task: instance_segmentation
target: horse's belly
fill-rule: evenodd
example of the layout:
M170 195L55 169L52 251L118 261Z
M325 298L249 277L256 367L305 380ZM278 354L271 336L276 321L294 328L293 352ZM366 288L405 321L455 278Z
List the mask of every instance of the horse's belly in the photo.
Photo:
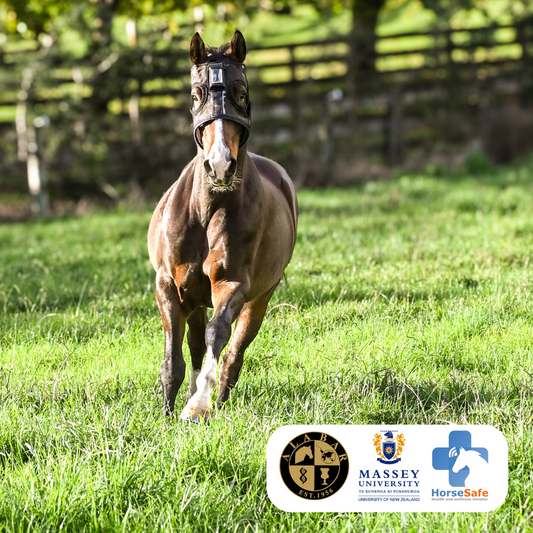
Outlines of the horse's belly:
M254 263L254 272L251 299L271 289L281 278L285 269L290 261L293 252L295 236L289 212L286 213L282 210L278 210L272 223L267 226L259 244Z

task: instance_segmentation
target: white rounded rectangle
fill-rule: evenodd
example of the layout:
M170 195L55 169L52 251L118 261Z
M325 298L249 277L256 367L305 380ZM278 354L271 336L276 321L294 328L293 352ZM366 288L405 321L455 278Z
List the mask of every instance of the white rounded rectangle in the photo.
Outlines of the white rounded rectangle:
M496 509L505 501L508 488L508 448L504 435L494 427L483 425L449 426L439 425L329 425L297 426L282 426L271 435L267 447L267 492L272 503L282 510L292 512L484 512Z

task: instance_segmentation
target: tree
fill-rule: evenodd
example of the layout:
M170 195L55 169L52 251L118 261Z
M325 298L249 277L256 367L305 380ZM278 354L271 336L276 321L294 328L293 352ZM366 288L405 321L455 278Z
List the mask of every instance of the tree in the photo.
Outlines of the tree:
M356 69L359 73L363 73L373 72L375 68L374 56L375 57L376 28L380 10L384 7L386 0L351 0L352 26L352 53L354 57Z
M67 15L79 5L91 15L95 16L95 20L102 15L104 24L108 18L119 14L126 15L134 19L146 15L165 13L186 9L191 3L184 0L163 0L156 2L149 0L0 0L0 7L5 7L15 14L18 21L26 24L28 28L37 35L42 32L51 32L53 21L63 16ZM15 29L16 25L11 25L11 31Z
M496 22L496 19L503 14L510 16L514 19L520 19L528 12L532 12L532 6L531 2L516 0L509 0L498 3L499 9L494 10L494 3L490 4L488 0L420 0L425 8L431 10L437 15L437 19L442 26L447 26L454 15L461 11L465 12L475 10L479 11L487 21Z

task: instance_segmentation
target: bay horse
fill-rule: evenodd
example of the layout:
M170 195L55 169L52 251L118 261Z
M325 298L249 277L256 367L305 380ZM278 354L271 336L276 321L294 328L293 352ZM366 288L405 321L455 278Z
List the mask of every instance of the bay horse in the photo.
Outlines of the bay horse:
M163 322L165 345L160 377L162 386L164 414L171 414L186 371L182 348L186 325L192 365L185 406L180 418L197 422L209 415L220 355L232 335L232 323L237 320L233 336L221 363L217 404L226 401L240 374L244 353L259 331L269 301L292 255L296 238L298 210L295 189L286 171L276 162L248 152L247 145L251 124L251 111L245 67L246 47L243 35L236 29L231 42L217 48L207 47L197 32L190 42L193 129L198 153L162 198L153 213L148 234L149 256L156 273L156 301ZM211 320L206 319L208 307L214 308Z

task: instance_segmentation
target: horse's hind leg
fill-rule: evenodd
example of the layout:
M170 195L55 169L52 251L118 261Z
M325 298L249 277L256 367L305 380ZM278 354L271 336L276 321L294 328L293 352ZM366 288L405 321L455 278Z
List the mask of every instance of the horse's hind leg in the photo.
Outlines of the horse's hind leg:
M163 392L163 412L167 415L171 414L173 410L177 393L183 381L186 368L182 353L182 345L185 327L185 317L182 311L176 287L173 280L164 270L159 269L156 276L156 300L162 319L165 336L165 351L160 376Z
M223 358L220 370L220 381L217 402L218 406L229 398L230 391L237 383L242 366L244 353L256 336L262 324L268 303L274 291L275 287L267 293L244 305L242 310L238 318L233 336L230 344Z
M187 334L187 339L190 351L192 364L189 388L186 395L186 402L193 396L197 389L196 380L201 371L203 359L206 352L205 334L205 330L207 323L206 307L199 307L191 314L187 320L189 328Z

